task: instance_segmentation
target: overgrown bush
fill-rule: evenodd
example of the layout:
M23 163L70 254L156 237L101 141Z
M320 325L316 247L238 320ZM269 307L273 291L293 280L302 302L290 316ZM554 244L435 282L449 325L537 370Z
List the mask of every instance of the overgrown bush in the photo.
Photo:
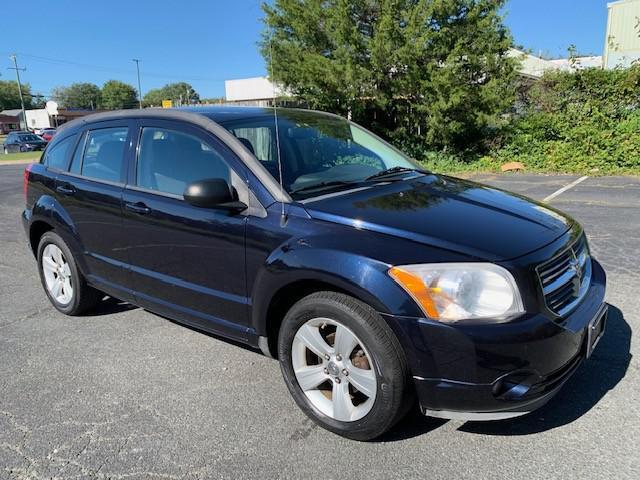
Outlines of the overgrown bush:
M549 72L526 92L524 98L524 110L514 121L504 146L494 151L492 157L500 163L511 161L521 161L530 170L539 170L555 172L583 172L620 173L640 171L640 65L625 69L612 70L588 69L574 73L566 72Z

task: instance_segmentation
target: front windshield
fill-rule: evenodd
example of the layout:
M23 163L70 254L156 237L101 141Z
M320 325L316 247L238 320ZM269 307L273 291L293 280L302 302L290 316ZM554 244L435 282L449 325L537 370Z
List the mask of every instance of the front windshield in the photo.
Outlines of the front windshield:
M37 142L41 141L41 138L33 134L22 134L24 135L19 135L19 140L22 142Z
M350 187L366 180L377 173L393 168L415 169L419 167L403 154L364 129L342 118L303 110L278 110L278 123L284 188L295 200L326 193L330 190ZM272 115L261 115L256 117L219 123L233 134L250 150L278 182L279 176L277 150L274 119Z

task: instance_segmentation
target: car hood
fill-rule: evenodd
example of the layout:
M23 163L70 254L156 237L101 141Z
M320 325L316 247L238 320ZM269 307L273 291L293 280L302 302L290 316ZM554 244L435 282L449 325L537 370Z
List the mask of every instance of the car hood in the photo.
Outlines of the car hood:
M373 185L360 189L317 197L304 202L309 215L314 218L408 239L432 246L472 256L487 261L500 261L515 258L538 249L552 242L569 230L574 222L570 217L549 207L524 197L468 181L435 175L424 175L410 179Z

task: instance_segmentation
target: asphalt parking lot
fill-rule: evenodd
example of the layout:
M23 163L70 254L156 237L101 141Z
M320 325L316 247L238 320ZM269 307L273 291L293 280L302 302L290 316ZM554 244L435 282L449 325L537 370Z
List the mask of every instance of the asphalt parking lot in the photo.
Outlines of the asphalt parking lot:
M640 179L627 177L589 178L549 202L574 216L586 228L593 252L608 272L608 300L612 306L607 332L594 353L552 402L533 414L513 420L485 423L435 420L412 415L378 442L362 443L345 440L315 426L297 409L282 380L277 362L214 337L194 331L137 308L109 300L92 316L70 318L56 312L48 303L40 285L34 260L27 248L19 217L22 201L22 166L0 166L0 447L0 478L327 478L331 479L392 478L558 478L640 478L640 349L635 332L640 330ZM578 177L518 175L482 176L475 179L541 200Z

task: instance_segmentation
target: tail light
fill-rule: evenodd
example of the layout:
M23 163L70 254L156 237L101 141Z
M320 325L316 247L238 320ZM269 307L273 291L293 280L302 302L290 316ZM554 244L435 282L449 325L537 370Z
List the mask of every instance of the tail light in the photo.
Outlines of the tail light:
M33 164L29 164L25 169L23 175L23 192L25 203L27 203L28 199L28 189L29 175L32 168Z

